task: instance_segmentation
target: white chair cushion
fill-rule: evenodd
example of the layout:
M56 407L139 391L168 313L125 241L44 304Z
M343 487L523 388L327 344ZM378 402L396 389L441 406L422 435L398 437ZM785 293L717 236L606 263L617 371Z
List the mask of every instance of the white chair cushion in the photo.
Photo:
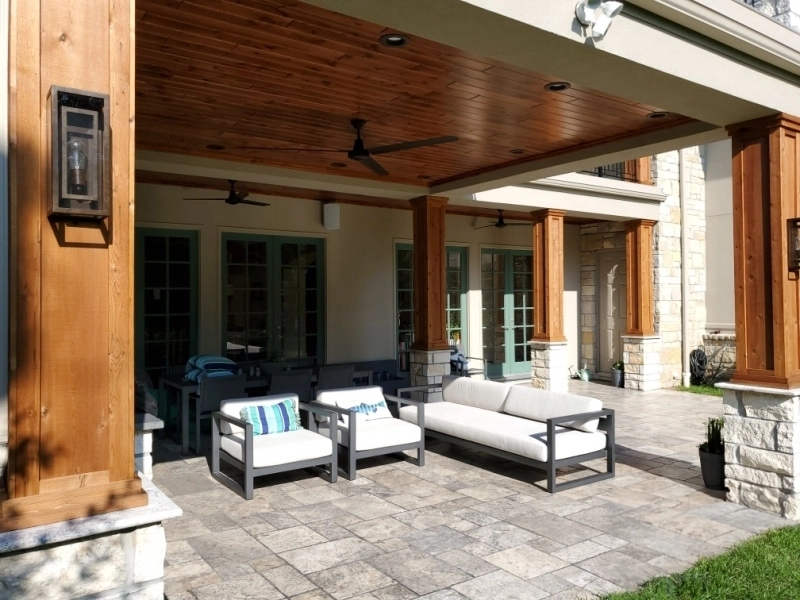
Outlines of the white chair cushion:
M502 412L512 415L543 422L550 418L561 416L602 410L603 406L601 401L597 399L580 395L543 390L525 386L517 385L511 387ZM588 432L597 432L599 419L569 421L559 425Z
M299 429L295 431L266 435L254 436L253 455L253 468L259 468L273 466L324 457L332 455L333 449L332 442L329 437L304 429ZM237 460L244 462L244 433L240 432L222 436L220 442L221 449Z
M297 394L278 394L269 396L252 397L248 398L223 401L220 406L220 411L229 416L240 419L240 412L242 408L261 405L268 406L276 404L288 399L292 400L295 411L296 421L300 423L299 408L298 404L299 400ZM245 431L240 427L223 421L220 421L220 430L221 434L242 433Z
M444 402L456 403L495 412L501 412L508 393L511 386L502 383L463 377L447 378L443 382L443 398Z
M496 413L451 402L426 403L425 412L425 426L427 431L437 431L459 438L543 462L547 461L546 424L502 413ZM591 433L556 427L556 459L568 458L604 449L606 444L606 437L602 432ZM416 407L401 407L399 418L416 424Z
M358 406L362 404L375 405L383 402L385 407L385 400L381 386L366 386L364 387L335 389L322 391L317 395L316 400L319 403L346 409ZM362 413L356 413L360 423L365 420L391 418L391 414L386 406L385 411L369 416ZM339 421L343 427L347 427L349 417L346 415L339 415Z
M399 419L392 418L367 421L358 421L356 436L356 451L368 450L418 442L421 438L421 430L417 425ZM339 424L338 429L338 442L347 447L349 443L349 429ZM327 424L321 424L318 431L323 435L329 435L329 430ZM412 408L416 411L416 407Z

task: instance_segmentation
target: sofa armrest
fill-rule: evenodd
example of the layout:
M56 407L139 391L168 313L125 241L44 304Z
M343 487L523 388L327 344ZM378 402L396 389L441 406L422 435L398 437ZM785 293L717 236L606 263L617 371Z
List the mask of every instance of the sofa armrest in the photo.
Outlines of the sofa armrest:
M298 404L298 409L310 413L316 417L325 417L331 422L335 422L338 420L334 416L334 412L328 405L314 404L300 401ZM308 421L309 431L318 432L318 423L317 418L309 418Z
M614 409L602 409L602 410L583 413L579 413L554 417L547 419L548 424L552 422L555 425L566 422L578 420L587 420L597 418L604 420L608 419L608 423L613 426L614 414Z
M245 465L253 465L254 441L254 431L253 424L236 417L227 414L221 411L217 411L212 414L212 460L215 468L217 471L219 466L220 438L221 434L219 426L220 422L224 421L237 426L243 429L245 434L244 441L243 461Z
M422 401L409 398L404 398L397 396L389 394L384 394L384 398L389 402L393 402L399 405L423 405L426 404ZM403 389L408 389L407 387Z
M350 408L346 408L320 403L316 401L312 401L306 404L310 406L316 407L327 413L331 418L334 414L349 416L347 429L349 445L350 448L355 448L355 443L357 427L357 420L355 407ZM338 437L336 431L338 428L338 419L329 418L330 429L332 437L335 443L338 443Z
M221 411L216 411L212 414L212 418L218 426L221 420L237 426L245 430L248 425L252 428L252 424L248 424L247 422L237 417L234 417L225 413Z
M408 387L398 388L396 393L398 397L402 397L401 394L406 392L423 391L434 391L442 389L442 384L435 384L431 385L427 385L413 386Z
M416 406L417 418L417 425L421 428L423 437L424 437L425 426L424 425L424 416L425 402L408 398L402 398L397 396L393 396L388 394L384 394L384 397L387 401L392 402L397 404L399 410L400 406L407 405ZM426 386L418 386L421 387L428 387Z
M603 410L575 414L549 418L546 422L547 430L547 439L546 443L548 451L548 463L554 467L556 460L556 443L557 437L555 429L557 424L572 421L578 419L585 419L598 418L601 420L599 429L603 429L606 433L606 449L608 453L610 464L614 461L613 454L614 456L615 435L614 428L614 409L601 409Z

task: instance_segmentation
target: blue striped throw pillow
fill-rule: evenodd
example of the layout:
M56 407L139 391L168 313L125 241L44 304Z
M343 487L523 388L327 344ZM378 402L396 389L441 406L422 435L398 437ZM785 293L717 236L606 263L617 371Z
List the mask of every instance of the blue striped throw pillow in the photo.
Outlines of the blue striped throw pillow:
M261 435L293 431L298 430L298 424L292 400L288 399L281 402L269 405L261 405L244 407L240 411L240 418L245 421L253 424L253 431L254 435Z

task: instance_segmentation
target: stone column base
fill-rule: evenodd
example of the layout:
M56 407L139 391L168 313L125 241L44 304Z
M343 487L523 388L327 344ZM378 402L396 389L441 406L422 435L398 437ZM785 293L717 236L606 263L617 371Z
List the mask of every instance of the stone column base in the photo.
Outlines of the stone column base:
M661 388L661 340L659 336L627 336L622 336L625 389L644 391L656 390Z
M567 363L568 357L567 342L557 342L533 341L529 344L531 348L531 366L532 384L534 388L563 392L568 392L569 370Z
M725 443L725 475L729 501L778 514L789 519L800 520L800 389L782 390L739 384L721 383L716 386L723 389L723 410L725 421L723 436Z
M450 374L450 350L423 351L411 349L410 354L410 380L411 386L430 386L442 384L442 376ZM440 391L414 394L414 399L421 399L426 402L441 401L442 395Z

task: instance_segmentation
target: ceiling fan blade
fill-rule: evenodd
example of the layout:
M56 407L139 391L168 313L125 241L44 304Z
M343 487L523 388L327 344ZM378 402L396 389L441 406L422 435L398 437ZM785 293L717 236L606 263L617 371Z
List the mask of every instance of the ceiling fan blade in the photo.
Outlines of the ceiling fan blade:
M533 223L523 222L513 223L505 222L504 225L505 227L514 226L527 226L532 227Z
M202 197L199 197L195 198L184 198L184 200L195 201L205 200L224 201L228 199L226 198L220 198Z
M250 200L246 200L242 199L241 194L240 197L239 202L236 203L239 204L245 204L257 206L269 206L271 205L267 203Z
M459 138L454 136L445 136L441 137L433 138L422 140L404 142L367 149L372 154L382 154L399 151L451 142L458 141Z
M491 223L491 224L478 227L474 227L473 229L481 229L491 227L495 227L496 225L496 223Z
M249 150L262 150L273 151L278 150L282 151L303 152L336 152L334 153L348 152L350 149L326 149L304 148L271 147L253 146L245 146L243 147L236 147L236 149Z
M355 160L356 160L368 168L376 174L383 176L388 175L388 172L377 162L369 156L350 156Z
M238 195L239 200L243 200L245 198L249 196L249 192L237 192L237 197Z

